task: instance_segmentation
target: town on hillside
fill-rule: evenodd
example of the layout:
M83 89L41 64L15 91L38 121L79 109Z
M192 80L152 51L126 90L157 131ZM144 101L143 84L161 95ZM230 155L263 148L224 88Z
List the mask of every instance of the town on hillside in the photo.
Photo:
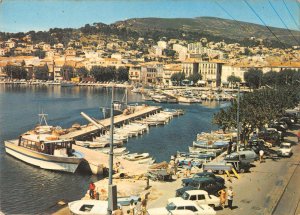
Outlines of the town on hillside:
M34 39L38 33L33 32L10 34L15 37L0 37L0 77L2 84L18 80L29 81L52 82L59 83L66 81L77 83L118 82L129 82L134 85L148 85L165 86L180 85L183 80L188 80L187 84L214 87L225 87L235 82L245 82L244 73L250 70L259 70L264 74L271 71L279 72L285 70L300 70L300 46L292 46L281 48L266 46L264 39L253 37L247 38L251 45L247 47L237 42L233 43L211 41L204 37L196 41L173 38L161 37L157 39L138 37L128 37L124 38L113 35L109 38L99 34L85 32L74 39L61 39L59 34L52 29L51 40L45 41Z

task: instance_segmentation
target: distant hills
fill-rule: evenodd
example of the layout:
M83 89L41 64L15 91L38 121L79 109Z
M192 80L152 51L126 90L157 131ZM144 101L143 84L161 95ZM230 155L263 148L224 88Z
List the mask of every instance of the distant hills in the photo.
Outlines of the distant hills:
M216 37L220 37L226 39L242 40L245 38L254 37L263 39L276 40L278 41L272 34L265 26L251 23L218 18L212 17L200 17L196 18L169 18L171 19L163 18L137 18L131 19L124 21L120 21L112 24L119 27L124 27L140 32L144 32L154 30L158 31L162 31L179 30L189 32L196 32L207 35L212 35ZM281 42L292 45L300 45L300 31L292 31L292 34L297 38L298 42L294 39L290 32L286 29L271 27L269 27L275 34Z
M289 47L293 45L300 45L300 31L291 31L296 39L294 39L290 32L286 29L277 28L273 27L269 27L276 35L281 42L278 41L265 26L251 23L243 22L211 17L199 17L195 18L134 18L123 21L119 21L109 25L102 23L87 24L79 29L66 28L62 29L58 28L52 28L48 31L40 32L31 31L26 33L22 32L13 34L11 33L0 32L0 39L3 40L9 39L10 37L21 38L27 34L31 34L33 42L46 42L52 44L59 42L66 45L71 39L76 40L83 38L89 38L87 42L93 42L89 39L94 35L98 38L108 39L111 38L117 38L125 40L137 39L138 37L150 38L156 41L163 37L177 39L183 39L189 41L199 41L200 38L205 37L210 41L218 42L223 41L230 43L238 42L244 46L256 46L260 42L248 40L252 37L263 39L263 44L268 47Z

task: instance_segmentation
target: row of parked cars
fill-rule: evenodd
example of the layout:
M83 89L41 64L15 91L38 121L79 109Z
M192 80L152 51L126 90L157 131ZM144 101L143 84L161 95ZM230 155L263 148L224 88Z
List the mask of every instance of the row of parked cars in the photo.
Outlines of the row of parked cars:
M216 209L220 207L219 191L225 188L225 180L221 177L216 175L212 172L202 172L194 175L190 178L182 179L182 187L176 190L176 197L168 199L168 203L166 207L162 208L153 208L148 210L149 215L191 215L189 214L198 215L212 215L217 213L214 209ZM290 116L285 116L270 123L269 128L262 131L252 139L249 142L246 147L240 147L240 152L234 152L224 157L224 161L226 164L230 163L236 171L242 173L248 171L251 167L253 162L258 159L259 152L263 150L265 156L292 156L291 144L286 142L282 142L284 139L284 134L288 128L298 121L298 117L294 114L290 114ZM273 146L281 146L275 150Z
M196 174L191 178L182 179L182 188L176 190L176 197L168 199L168 203L166 207L162 208L153 208L148 210L149 215L179 215L183 214L190 215L188 214L199 215L213 215L217 212L213 209L220 207L220 199L216 196L220 195L218 193L221 189L225 188L225 180L221 177L217 176L211 172L202 172Z

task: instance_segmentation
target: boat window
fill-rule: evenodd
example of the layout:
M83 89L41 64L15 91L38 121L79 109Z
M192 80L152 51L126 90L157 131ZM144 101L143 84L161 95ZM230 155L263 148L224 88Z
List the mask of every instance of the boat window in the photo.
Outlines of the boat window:
M90 212L94 206L95 205L88 205L84 204L84 206L83 204L79 210L80 211L86 212Z

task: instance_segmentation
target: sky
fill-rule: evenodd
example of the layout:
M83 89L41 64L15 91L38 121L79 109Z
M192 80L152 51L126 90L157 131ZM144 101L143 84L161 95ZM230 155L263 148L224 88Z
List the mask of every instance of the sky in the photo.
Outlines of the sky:
M233 19L252 23L263 24L275 27L285 28L287 27L292 30L300 30L300 0L0 0L0 31L5 32L26 32L31 30L40 31L50 30L48 28L76 28L84 26L86 24L92 24L96 22L102 22L108 24L131 18L157 17L164 18L192 18L204 16L216 17L228 19Z

